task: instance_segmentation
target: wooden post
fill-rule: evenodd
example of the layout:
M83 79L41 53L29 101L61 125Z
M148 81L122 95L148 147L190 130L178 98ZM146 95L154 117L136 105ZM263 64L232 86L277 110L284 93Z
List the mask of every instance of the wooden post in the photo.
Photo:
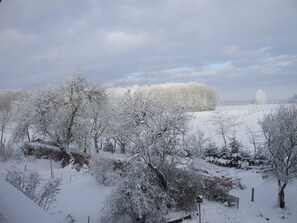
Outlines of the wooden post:
M199 223L201 223L201 204L199 202Z
M252 194L251 201L254 202L254 188L252 188Z
M51 158L50 161L50 166L51 174L51 178L52 180L54 176L53 173L52 160Z
M199 206L198 205L199 209L199 223L201 223L201 204L203 201L203 200L202 196L198 195L196 199L196 203L197 202Z

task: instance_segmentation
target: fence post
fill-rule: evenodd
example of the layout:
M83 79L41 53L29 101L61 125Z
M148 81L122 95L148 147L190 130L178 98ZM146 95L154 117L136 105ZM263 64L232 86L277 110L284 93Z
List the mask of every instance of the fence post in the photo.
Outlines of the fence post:
M251 201L254 202L254 188L252 188L252 194Z
M54 176L53 173L52 160L51 158L50 161L50 166L51 174L51 178L52 180Z
M88 223L90 223L90 216L88 216Z

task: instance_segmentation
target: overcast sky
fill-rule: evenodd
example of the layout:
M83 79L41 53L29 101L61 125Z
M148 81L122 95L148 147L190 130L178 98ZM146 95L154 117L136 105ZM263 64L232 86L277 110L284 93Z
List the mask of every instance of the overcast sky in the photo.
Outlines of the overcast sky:
M187 82L192 81L204 83L217 89L223 100L252 99L260 88L266 91L269 99L288 98L297 92L297 0L120 0L11 0L1 0L0 7L0 88L18 88L33 89L64 78L75 72L77 68L84 72L88 80L103 83L110 86L128 86L170 82Z

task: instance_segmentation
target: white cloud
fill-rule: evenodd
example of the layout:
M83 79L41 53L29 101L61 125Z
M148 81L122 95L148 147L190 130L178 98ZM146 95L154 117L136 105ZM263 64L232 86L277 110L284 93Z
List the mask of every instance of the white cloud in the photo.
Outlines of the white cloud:
M149 41L149 37L145 34L141 33L129 33L121 31L116 31L108 33L107 32L106 39L108 46L114 50L124 51L128 51L133 50L146 45Z
M222 94L239 85L253 98L256 85L263 83L281 94L293 94L293 84L297 82L296 78L297 32L297 6L294 0L248 0L233 0L223 1L219 0L183 1L168 0L162 1L157 0L149 1L125 0L120 2L113 0L60 1L13 0L0 2L0 77L7 81L0 83L0 87L33 87L28 81L43 85L54 78L59 79L69 74L77 67L82 68L92 81L101 81L115 85L122 85L170 82L202 81L219 89Z

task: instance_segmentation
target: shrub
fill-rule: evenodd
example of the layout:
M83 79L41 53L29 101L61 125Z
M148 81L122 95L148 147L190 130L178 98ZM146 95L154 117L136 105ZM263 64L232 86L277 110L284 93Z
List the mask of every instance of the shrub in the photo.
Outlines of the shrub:
M14 148L12 144L6 144L8 145L2 144L0 147L0 161L17 160L21 160L22 156L20 151L15 148Z
M91 159L91 168L92 172L99 183L104 185L106 186L113 185L117 184L125 175L126 173L126 162L124 161L111 156L107 156L100 154L99 154Z
M90 155L85 153L74 151L68 153L55 146L42 143L25 143L21 148L21 149L25 156L30 156L32 155L40 159L52 159L56 161L62 161L61 165L64 167L70 164L70 163L75 166L78 171L85 165L88 166L89 164Z
M235 137L232 137L228 145L230 149L232 154L237 153L239 153L241 150L243 146L242 145Z
M174 205L177 210L187 211L191 211L196 210L196 203L195 198L197 197L199 189L200 179L201 179L199 175L194 173L193 171L183 170L175 168L171 169L170 186L171 184L169 193L170 197L174 200Z
M227 200L229 193L229 191L233 188L233 184L231 180L231 178L219 177L216 176L212 177L208 177L210 176L203 178L203 187L201 192L203 192L203 195L207 197L207 199L212 200L224 202Z
M39 143L24 143L24 144L21 148L21 149L25 156L30 156L32 155L40 159L52 159L56 161L62 160L63 156L63 154L61 150L57 147L50 145Z
M29 198L45 210L47 211L52 204L56 202L56 195L59 193L61 182L59 178L46 181L43 180L38 172L34 170L30 170L24 169L25 170L20 170L16 168L11 169L13 170L7 170L8 172L5 179L15 187L22 192Z
M219 148L213 143L209 143L206 147L204 151L204 156L207 157L219 157Z
M162 223L167 221L164 215L164 210L166 210L166 205L168 198L165 192L161 190L151 169L149 169L140 164L136 166L129 165L129 170L127 175L119 183L112 193L103 209L103 212L101 216L101 222L110 222L108 223L118 222L123 219L128 219L124 222L144 223Z

